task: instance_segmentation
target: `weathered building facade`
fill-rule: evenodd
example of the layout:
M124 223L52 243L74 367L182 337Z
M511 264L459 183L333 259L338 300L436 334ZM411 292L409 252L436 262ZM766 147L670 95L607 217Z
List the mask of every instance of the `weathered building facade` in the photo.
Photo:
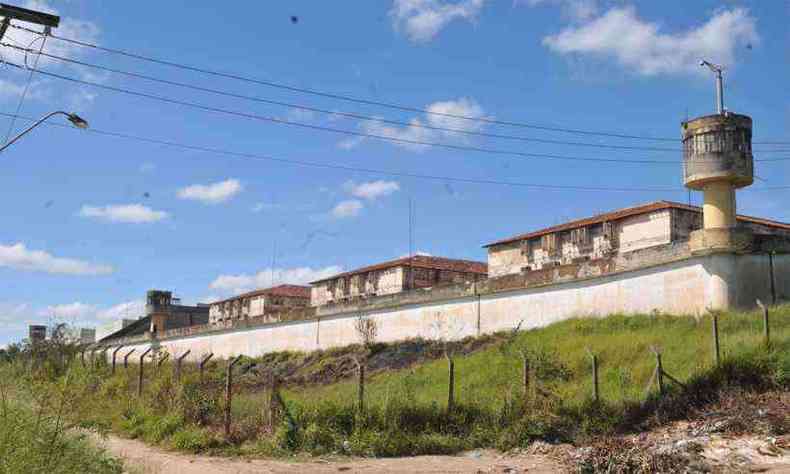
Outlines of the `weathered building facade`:
M210 304L209 321L212 324L226 323L230 321L271 317L275 314L309 306L310 302L310 287L295 285L284 284L275 287L257 290L219 301Z
M101 338L96 338L96 342L105 342L125 337L149 335L154 336L165 331L207 324L209 317L209 306L205 304L198 304L194 306L180 304L180 299L172 297L172 293L168 291L149 290L146 297L145 315L125 325L116 331L108 334L103 334Z
M410 289L427 288L443 284L474 282L487 278L487 264L480 262L422 255L410 256L364 267L311 283L311 305L317 306L374 296L396 294Z
M703 216L701 208L668 201L658 201L574 221L497 241L487 245L489 275L494 277L605 258L650 247L659 246L688 240L692 232L702 228ZM765 219L738 215L738 226L749 230L756 235L776 235L790 237L790 225Z

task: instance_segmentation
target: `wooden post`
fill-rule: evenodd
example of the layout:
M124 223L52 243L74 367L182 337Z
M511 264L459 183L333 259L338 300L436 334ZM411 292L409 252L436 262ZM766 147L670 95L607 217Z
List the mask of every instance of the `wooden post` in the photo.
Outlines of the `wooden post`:
M593 392L593 399L596 403L599 402L599 390L598 367L598 362L597 355L591 353L592 365Z
M278 386L278 381L274 372L271 372L269 378L269 384L270 388L269 395L268 418L267 422L269 431L272 432L277 421L278 398L277 394Z
M176 363L174 367L174 371L175 371L174 377L176 381L180 380L181 374L181 370L182 362L185 357L190 354L191 350L188 350L182 354L178 357L176 359Z
M766 347L770 347L770 333L769 316L769 312L768 307L761 302L761 300L757 299L756 303L762 312L763 326L763 333L764 343Z
M203 382L204 374L204 370L205 366L213 356L213 353L209 353L206 357L203 358L199 364L200 381L201 383Z
M142 396L143 383L144 363L144 357L152 350L151 346L140 355L138 371L138 380L137 393L138 397Z
M136 349L134 348L124 356L124 367L125 369L128 368L128 359L131 354L135 352Z
M530 363L528 354L525 351L522 355L523 359L522 374L522 380L523 392L525 399L529 396L530 380Z
M240 355L228 362L226 373L225 407L224 414L224 429L225 437L229 439L231 427L231 415L232 393L232 384L233 366L239 362L242 356Z
M360 359L356 359L358 367L358 409L360 413L364 411L364 395L365 373L365 365L364 358Z
M716 311L711 312L712 318L713 346L714 352L714 357L715 365L718 366L720 365L720 345L719 341L718 318L718 312Z
M655 351L656 359L656 382L659 394L662 395L664 394L663 373L661 354L658 350Z
M447 408L448 414L454 410L454 387L455 383L454 374L454 360L449 356L447 357L448 363L448 379L449 377L448 386L448 397Z

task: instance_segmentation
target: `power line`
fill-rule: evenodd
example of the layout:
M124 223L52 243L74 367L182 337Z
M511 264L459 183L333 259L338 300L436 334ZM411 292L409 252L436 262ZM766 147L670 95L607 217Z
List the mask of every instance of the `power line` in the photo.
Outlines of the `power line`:
M448 182L455 182L471 184L494 185L554 190L633 192L683 192L683 188L675 187L615 187L593 186L559 185L506 181L489 179L467 178L392 171L370 168L323 163L311 161L289 159L251 153L239 152L218 148L195 145L174 141L158 139L92 128L84 130L78 130L73 127L58 123L46 122L42 125L62 128L104 136L119 138L152 144L161 145L193 151L197 151L234 157L290 164L300 166L355 172L397 177ZM0 116L14 118L13 114L0 112ZM18 118L29 121L34 121L32 117L18 116Z
M107 72L193 90L262 103L334 116L340 116L358 120L376 122L407 127L441 131L465 135L491 138L574 146L610 149L670 152L681 152L682 148L671 148L640 146L630 146L556 140L500 134L470 130L437 126L422 123L406 122L344 111L323 109L316 107L273 100L264 98L246 95L165 79L143 74L90 63L43 52L44 56L64 62ZM0 43L0 45L23 51L30 52L25 48L8 44Z
M47 39L47 35L44 35L38 52L39 54L36 58L32 69L30 69L27 79L16 108L15 115L18 115L20 112L30 87L32 79L45 44ZM12 119L7 130L4 140L4 143L8 143L15 124L15 119Z
M660 137L579 129L555 126L547 126L521 122L494 119L487 117L476 117L428 110L423 108L373 100L293 86L286 84L247 77L236 74L223 72L152 57L115 48L104 47L96 44L51 34L47 35L58 40L84 47L158 64L204 74L277 88L294 92L367 105L371 105L404 111L445 117L491 124L556 132L617 138L669 142L679 142L678 138ZM762 142L753 142L754 144L777 145L790 145L790 141L766 141ZM10 27L41 35L43 32L11 23Z
M70 38L49 34L52 38L80 46L158 64L213 76L266 86L294 92L367 105L383 107L397 110L452 118L498 125L574 134L612 137L612 138L635 139L670 142L678 142L678 138L657 137L597 131L551 126L546 126L521 122L501 120L484 117L473 117L457 114L438 112L422 108L366 99L345 95L298 87L276 82L252 78L236 74L223 72L152 57L119 49L111 48ZM42 32L21 26L12 24L11 27L37 34Z
M275 123L363 138L371 138L390 142L449 149L459 151L466 151L504 156L512 156L524 158L619 163L652 164L662 164L677 165L681 162L674 160L643 160L600 158L582 157L537 153L523 152L471 146L407 139L311 124L246 112L236 111L192 102L184 101L163 96L111 86L37 69L39 74L75 83L81 84L128 95L140 97L210 112ZM18 64L6 62L6 64L21 69L25 69Z

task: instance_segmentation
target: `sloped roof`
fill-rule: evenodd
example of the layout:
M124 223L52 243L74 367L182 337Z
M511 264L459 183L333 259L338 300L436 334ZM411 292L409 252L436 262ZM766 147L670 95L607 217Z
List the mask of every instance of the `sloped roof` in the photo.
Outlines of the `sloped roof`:
M701 213L703 208L690 205L664 200L621 209L610 212L568 222L527 233L514 236L487 244L482 247L486 248L497 245L505 244L538 237L553 233L565 231L609 221L613 221L636 215L667 209L678 209ZM749 222L787 230L790 230L790 224L750 216L738 215L737 220L744 222Z
M222 300L213 302L212 304L223 303L229 301L263 295L281 296L290 297L303 298L310 299L310 286L308 286L285 284L280 285L268 288L255 290Z
M417 255L410 257L404 257L363 267L311 282L313 284L368 272L387 269L401 266L452 271L466 273L474 273L483 275L487 274L488 265L483 262L422 255Z

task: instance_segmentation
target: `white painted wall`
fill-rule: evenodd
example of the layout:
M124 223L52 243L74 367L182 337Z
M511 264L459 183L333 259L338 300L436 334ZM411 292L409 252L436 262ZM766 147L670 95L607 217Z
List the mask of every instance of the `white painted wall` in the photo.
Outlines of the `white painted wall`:
M699 314L710 308L726 307L737 304L752 305L756 296L767 300L763 282L768 282L768 255L737 256L724 254L692 258L673 263L613 275L481 296L473 296L435 303L414 305L368 312L365 316L373 318L378 322L378 341L387 342L416 337L433 338L439 337L456 338L512 329L521 322L521 329L540 327L575 316L602 316L614 313L648 313L654 311L676 314ZM178 354L191 348L190 359L195 360L208 353L214 353L215 357L226 358L240 354L256 356L275 351L309 351L346 345L359 342L353 325L359 313L347 313L317 320L279 323L268 326L163 340L160 344L172 353ZM777 291L780 295L790 295L790 255L775 256ZM137 354L149 344L139 344Z

